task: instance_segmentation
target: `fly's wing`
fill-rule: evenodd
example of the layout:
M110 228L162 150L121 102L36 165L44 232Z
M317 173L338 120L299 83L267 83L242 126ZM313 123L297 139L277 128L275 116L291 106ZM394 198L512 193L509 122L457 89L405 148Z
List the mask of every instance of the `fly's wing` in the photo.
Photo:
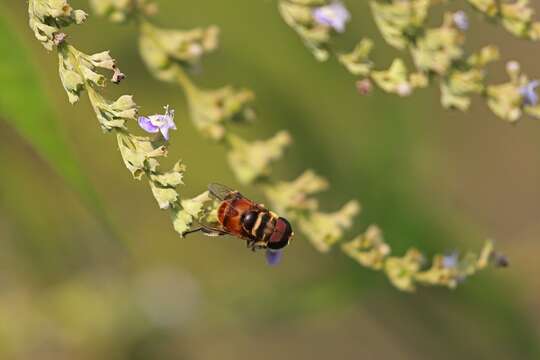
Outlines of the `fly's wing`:
M212 183L208 185L208 189L211 195L212 196L217 199L221 201L224 201L230 199L234 194L238 194L239 196L239 193L231 189L224 185L216 183Z
M277 251L268 249L266 252L266 260L269 266L275 266L279 264L283 255L283 252L281 251Z

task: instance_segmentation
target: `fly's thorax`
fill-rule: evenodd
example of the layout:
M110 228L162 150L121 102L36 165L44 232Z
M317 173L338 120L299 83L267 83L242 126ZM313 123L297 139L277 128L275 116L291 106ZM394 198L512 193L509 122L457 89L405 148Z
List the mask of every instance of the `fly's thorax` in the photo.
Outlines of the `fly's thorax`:
M255 210L251 210L247 212L246 212L242 218L242 226L244 230L247 234L251 234L253 228L260 223L259 214L260 216L260 211Z
M242 218L242 226L246 234L250 238L254 240L263 241L267 241L268 238L273 231L277 217L272 213L265 209L257 208L252 209L244 214Z

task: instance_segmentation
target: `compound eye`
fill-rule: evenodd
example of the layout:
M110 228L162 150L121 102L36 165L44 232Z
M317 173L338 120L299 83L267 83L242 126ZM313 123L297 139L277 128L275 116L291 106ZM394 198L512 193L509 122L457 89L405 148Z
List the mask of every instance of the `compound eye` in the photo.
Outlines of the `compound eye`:
M292 228L289 222L285 219L281 217L277 219L274 231L271 235L267 245L268 249L277 250L282 249L288 245L292 235Z
M247 212L243 219L242 224L244 228L247 232L251 232L252 229L256 222L258 217L258 213L254 212Z

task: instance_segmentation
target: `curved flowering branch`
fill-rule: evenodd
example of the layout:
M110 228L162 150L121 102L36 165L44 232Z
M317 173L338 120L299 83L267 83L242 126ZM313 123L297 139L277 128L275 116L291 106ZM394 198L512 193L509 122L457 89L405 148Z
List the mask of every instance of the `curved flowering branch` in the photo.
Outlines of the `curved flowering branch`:
M507 31L518 37L536 41L540 40L540 22L534 20L534 10L529 6L530 0L515 0L511 1L499 0L467 0L468 3L476 10L488 18L494 21L500 22Z
M416 88L424 88L437 79L440 84L442 105L446 108L464 111L470 107L472 95L484 96L490 109L498 116L510 122L519 120L524 112L538 119L540 112L540 106L536 92L537 82L529 80L519 69L519 64L513 62L508 65L509 82L497 85L490 85L486 83L487 65L499 59L499 50L492 46L486 46L476 53L468 54L464 51L465 34L471 25L465 11L446 12L440 27L428 28L427 21L430 7L447 1L440 0L371 0L370 5L375 22L386 42L393 47L410 53L415 66L414 70L409 70L402 59L396 58L387 70L375 70L375 64L369 59L374 42L365 38L350 52L330 51L333 37L344 31L345 24L351 16L343 3L335 0L279 0L279 8L284 21L296 31L319 60L324 61L333 53L350 73L359 78L356 84L359 93L363 95L370 93L374 85L386 92L404 96L410 96ZM511 34L534 41L540 40L540 23L533 20L534 11L527 0L468 0L472 7L490 19L500 22Z
M381 230L373 224L361 235L349 242L342 245L343 251L362 265L373 270L385 272L394 286L404 291L414 291L417 284L424 285L443 285L452 289L456 287L468 277L485 268L491 263L501 266L508 266L506 258L494 251L493 243L488 240L478 255L471 252L461 257L456 252L445 255L435 255L430 266L426 266L426 258L416 249L412 248L402 257L391 256L391 247L384 241Z
M144 129L151 133L156 133L156 137L137 136L128 130L129 123L136 121L138 108L131 95L124 95L115 100L108 100L102 93L102 88L106 85L107 79L99 70L107 70L112 72L111 82L118 83L126 76L118 69L115 61L107 51L89 55L82 52L68 43L62 29L70 25L83 23L87 15L83 10L74 10L66 0L29 0L30 26L41 43L49 51L56 47L59 60L59 73L61 81L71 103L78 102L82 91L86 92L103 132L116 135L120 152L124 163L135 179L146 177L160 208L171 210L174 227L180 235L188 231L195 218L198 218L208 211L207 204L210 200L208 194L204 193L194 199L182 199L177 189L182 184L186 168L180 160L170 171L161 171L159 158L167 155L169 130L175 130L174 111L166 107L165 114L139 118L139 122Z
M270 180L271 165L282 157L285 149L291 142L291 136L282 130L269 140L248 141L229 131L229 126L234 123L248 124L256 117L251 105L254 95L251 91L228 86L215 90L204 90L195 85L187 75L187 69L200 66L202 56L211 52L217 47L218 30L214 26L185 31L160 28L152 22L147 11L147 2L128 1L124 8L111 0L91 0L96 11L114 21L134 18L139 26L139 43L141 55L151 73L159 80L175 83L183 89L187 98L193 123L203 136L225 145L231 169L241 184L258 184L269 200L273 209L293 221L319 251L326 252L343 239L347 230L352 226L352 219L361 211L358 201L351 201L335 212L329 213L320 211L318 202L314 195L328 188L328 181L308 170L291 182ZM341 249L364 266L377 270L383 270L398 289L412 292L415 284L436 285L454 288L458 282L493 263L502 264L504 259L494 252L491 242L487 242L479 256L468 255L461 259L452 254L453 261L443 261L446 266L442 270L440 264L444 256L437 256L430 268L417 250L411 250L403 257L390 256L390 246L383 241L378 228L370 227L367 232L350 242L343 243ZM319 47L330 34L329 26L339 31L346 22L339 16L341 9L337 7L319 10L316 16L328 24L309 36L309 46L323 59L325 49ZM399 62L390 75L374 72L373 76L383 83L393 76L402 76ZM348 63L355 72L362 73L371 69L369 62L349 61ZM156 132L158 126L149 117L139 121L142 128L149 132ZM297 10L302 12L302 6L311 2L323 5L325 0L296 0ZM371 46L368 41L360 45L354 58L361 58ZM419 74L415 81L421 84L427 81ZM305 12L297 16L311 16ZM133 8L137 3L144 6ZM334 13L339 15L333 19Z

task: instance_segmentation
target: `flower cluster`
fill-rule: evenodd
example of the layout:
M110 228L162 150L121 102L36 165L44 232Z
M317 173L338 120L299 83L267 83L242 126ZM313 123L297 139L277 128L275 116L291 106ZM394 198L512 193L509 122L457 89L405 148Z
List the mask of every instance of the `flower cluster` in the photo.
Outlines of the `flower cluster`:
M92 4L97 12L117 22L136 17L140 32L140 51L149 70L160 80L176 83L184 89L191 108L192 120L203 135L226 146L231 168L241 183L259 185L272 202L272 207L295 222L303 233L319 251L325 252L342 239L360 210L359 202L352 200L335 212L320 211L318 202L312 195L328 188L328 182L309 170L291 182L273 181L269 177L271 164L280 159L291 140L290 135L283 131L268 140L248 141L228 131L228 125L234 121L247 122L255 117L250 105L254 95L248 90L235 90L230 87L209 91L198 88L186 74L189 69L200 65L201 56L217 47L217 27L185 31L167 30L156 27L148 18L148 4L144 1L93 0ZM168 171L161 171L159 159L166 155L172 129L176 130L173 110L166 106L164 114L137 117L138 109L131 96L125 95L114 101L107 100L100 91L107 79L97 70L106 69L113 72L113 81L118 82L123 76L108 53L86 55L67 43L62 36L62 41L52 42L50 48L57 46L60 62L60 76L71 103L77 102L82 91L86 91L103 130L116 134L121 155L127 168L137 180L147 177L152 192L160 208L171 211L174 228L181 236L191 230L193 223L215 220L215 205L206 192L192 199L182 199L177 188L183 184L186 167L180 160ZM378 229L372 226L365 235L342 245L342 250L363 265L378 270L384 269L394 285L402 290L413 290L415 283L450 286L450 279L462 279L487 266L488 260L496 257L491 246L487 246L472 265L469 254L464 260L444 261L444 257L436 257L430 270L424 270L424 257L414 248L401 257L390 256L390 248L383 240ZM428 80L422 72L408 74L402 62L397 60L388 71L374 71L368 57L372 44L366 39L352 53L339 58L354 74L369 75L380 84L401 95L409 94L411 87L426 86ZM295 22L302 13L303 6L309 6L301 31L310 31L325 35L310 45L324 52L325 42L333 32L342 32L350 16L341 3L322 0L290 0L288 11L295 13ZM65 26L66 22L53 14L46 18L37 10L56 4L58 0L29 0L30 17L41 24L56 22ZM528 103L535 100L531 93L538 84L526 82L526 78L519 74L519 93ZM133 121L153 137L135 135L127 129ZM431 68L443 65L426 62L424 66ZM269 263L277 262L276 254L270 254ZM480 55L472 63L486 61ZM431 41L426 41L425 47L431 49ZM69 15L75 13L66 4ZM56 29L51 39L58 38ZM41 33L35 35L43 42Z
M283 157L284 151L293 142L287 131L280 131L268 140L247 140L227 130L231 123L251 123L256 117L251 105L255 95L250 91L243 89L237 90L229 85L216 90L206 90L198 88L187 75L190 69L200 65L201 56L216 48L218 30L213 26L191 30L168 30L160 28L153 24L148 17L138 21L140 33L139 43L141 56L152 74L162 81L175 82L185 90L193 123L204 137L222 143L227 149L227 158L233 172L240 183L245 185L252 184L260 185L271 201L272 208L296 222L303 233L320 251L326 251L343 237L346 230L352 226L352 219L359 212L360 206L357 201L351 201L335 213L326 213L319 210L317 201L309 196L327 187L326 181L309 170L293 182L273 182L270 178L272 164ZM320 9L316 16L329 22L325 29L335 31L343 30L346 21L342 22L344 7L337 3L329 7ZM205 49L188 62L179 55L186 53L180 49L188 49L195 47ZM149 118L143 118L141 126L149 132L156 132L156 127ZM126 14L131 9L126 7ZM276 259L268 259L272 262Z
M404 96L410 96L415 89L424 87L439 79L441 94L441 103L445 108L467 110L471 103L471 96L476 94L485 97L489 108L498 116L510 122L519 120L524 112L538 118L538 95L536 91L536 81L528 81L524 75L518 79L514 77L510 82L502 85L489 85L486 81L486 65L499 59L499 51L494 46L487 46L472 55L464 50L465 34L471 25L467 13L462 10L454 12L446 12L440 27L430 27L427 23L430 7L445 1L409 0L370 0L370 5L375 22L386 42L397 49L409 52L415 66L415 70L408 70L403 59L396 58L387 70L377 70L369 57L373 44L371 40L364 39L350 52L335 52L336 56L351 74L358 77L357 88L360 94L365 95L372 91L374 85L386 92ZM283 20L297 32L319 60L325 60L331 55L330 48L333 36L345 30L345 25L351 16L342 3L331 0L280 0L279 5ZM498 22L513 35L534 41L540 39L540 23L533 20L534 12L527 0L468 0L473 9ZM324 36L318 36L320 29L325 29Z
M64 34L61 31L62 28L73 24L81 24L86 20L87 14L81 10L75 10L68 4L67 0L58 0L54 1L42 0L29 1L29 25L37 38L47 50L52 50L54 46L61 42L64 38Z
M540 22L534 20L534 10L529 6L530 0L503 1L499 0L467 0L475 9L483 14L487 17L501 23L505 29L515 36L532 40L540 40Z
M123 23L140 13L145 16L150 16L156 13L158 9L156 4L147 0L89 0L92 7L98 16L105 16L111 21L117 23Z
M141 54L147 64L154 75L160 79L173 82L178 78L178 73L182 67L191 66L196 66L199 62L202 56L217 49L219 31L217 27L213 26L206 28L199 28L186 31L163 29L156 26L145 20L141 20L141 31L140 44Z
M350 15L348 11L342 3L337 1L329 2L325 0L289 0L285 1L279 1L279 10L286 23L290 26L300 35L307 47L311 49L316 58L322 61L327 60L330 55L329 44L334 33L341 33L345 31L346 25L350 19Z
M232 121L248 121L254 119L255 115L253 111L249 106L254 97L252 92L245 89L237 90L230 87L225 87L215 90L204 90L195 86L187 76L185 71L199 66L203 55L211 52L217 48L219 31L217 27L213 26L185 31L163 29L158 27L147 20L141 20L139 45L142 58L153 75L160 80L180 83L188 93L188 99L194 124L205 136L215 140L222 140L225 134L225 125Z
M488 105L491 110L499 116L513 122L518 120L522 115L524 111L533 117L540 118L540 106L538 96L536 92L539 82L535 80L530 80L526 75L521 72L518 62L508 62L506 69L510 79L508 82L487 87Z
M167 147L171 129L176 130L173 110L167 107L163 115L142 116L137 119L138 108L131 95L123 95L115 100L108 100L102 93L102 88L107 84L107 78L98 70L107 70L112 72L111 82L118 84L125 76L118 68L115 61L107 51L89 55L80 51L65 40L65 35L60 36L60 29L73 23L80 24L87 16L82 10L73 10L66 1L50 0L29 0L30 25L37 37L48 50L57 49L59 61L59 77L71 103L77 103L82 92L86 91L101 127L106 132L113 133L117 136L118 146L124 163L135 179L141 179L146 176L153 194L160 208L172 211L174 228L182 235L189 229L195 218L208 210L210 200L207 193L192 199L181 199L177 189L182 184L186 167L179 161L170 171L161 171L159 158L167 155ZM153 138L135 135L128 130L129 125L138 121L139 126L149 133L157 134ZM133 2L129 1L107 1L109 5L118 7L123 4L133 12ZM139 6L146 6L146 2L138 1ZM93 1L94 5L105 4L99 1Z
M379 227L372 225L361 235L349 242L343 243L342 248L344 252L363 266L378 271L384 271L394 286L404 291L414 291L417 284L430 285L441 285L453 289L468 277L492 264L499 266L508 266L506 259L494 251L493 242L487 241L479 254L468 253L461 257L456 252L446 255L435 255L429 267L423 255L417 249L411 249L402 257L391 256L391 247L385 241Z
M228 125L232 122L248 123L256 117L250 105L255 95L249 90L234 90L230 85L214 91L202 90L195 85L187 75L190 68L199 65L200 57L194 62L181 61L168 46L167 33L188 34L194 31L201 35L206 32L200 29L188 31L160 30L147 19L140 22L140 52L149 70L160 80L176 82L185 92L191 109L192 121L203 136L226 145L230 167L240 183L259 185L271 203L271 208L293 221L308 240L321 252L326 252L345 237L345 233L352 225L353 219L360 211L360 204L354 200L347 203L335 212L320 211L318 200L313 195L329 188L328 182L309 169L293 181L271 181L270 176L270 165L282 157L284 149L291 143L290 135L283 131L268 140L248 141L228 131ZM416 283L449 286L449 280L443 276L430 280L424 279L434 272L425 269L424 258L417 250L411 250L403 257L390 256L390 246L383 242L381 235L374 240L374 233L381 234L377 227L371 226L365 234L341 247L345 253L358 260L361 265L378 270L384 270L394 285L404 291L411 291ZM343 32L351 16L342 2L321 0L290 0L280 2L280 10L285 19L303 38L319 59L324 60L330 53L327 47L333 34ZM425 72L408 73L403 61L397 59L388 70L376 71L368 56L374 44L367 39L360 42L352 53L339 55L339 60L354 74L369 80L367 84L358 83L359 88L370 88L372 78L379 86L403 96L409 95L414 88L428 86L428 76ZM453 30L456 25L462 32L468 25L464 14L456 13L443 28L428 37L422 47L434 54L438 33L451 37L457 45L444 48L456 58L461 55L461 50L456 48L462 37ZM459 277L463 279L488 265L485 261L459 271ZM476 64L487 63L491 53L488 49L471 58L471 71ZM419 53L419 61L423 61L426 69L439 69L450 66L448 61L444 63L430 62ZM483 249L483 257L494 255L493 249L489 246ZM405 268L410 275L408 279L402 274ZM269 263L274 263L278 260L273 257L268 259ZM189 41L200 42L201 37ZM217 44L217 39L212 39L212 44ZM441 256L435 258L434 264ZM184 47L190 46L187 42Z

